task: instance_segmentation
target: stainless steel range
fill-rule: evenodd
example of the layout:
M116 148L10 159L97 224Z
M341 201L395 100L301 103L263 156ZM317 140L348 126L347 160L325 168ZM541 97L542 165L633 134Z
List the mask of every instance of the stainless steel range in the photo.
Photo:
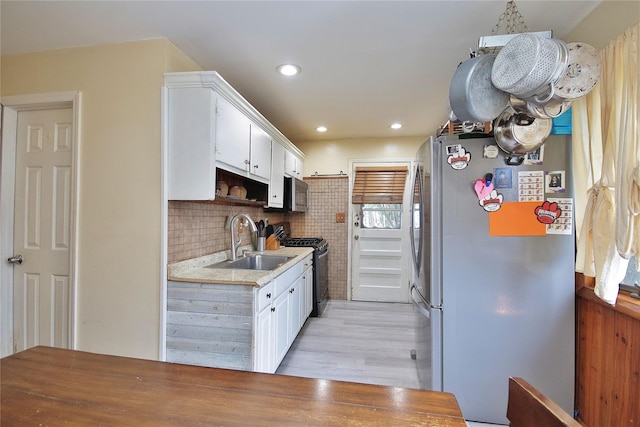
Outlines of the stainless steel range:
M328 298L328 249L329 245L327 241L321 237L298 238L286 237L281 242L282 246L297 247L314 247L313 258L313 306L311 314L312 317L320 317L326 306ZM285 231L285 236L289 236L290 230L288 223L282 223Z

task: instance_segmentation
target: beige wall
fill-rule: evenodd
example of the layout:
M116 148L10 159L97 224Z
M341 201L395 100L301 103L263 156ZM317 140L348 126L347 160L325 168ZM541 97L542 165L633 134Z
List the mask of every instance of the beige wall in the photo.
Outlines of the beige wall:
M591 45L597 49L602 49L611 41L615 39L620 35L629 27L640 22L640 1L634 0L627 0L619 1L605 0L588 15L565 39L566 42L581 41Z
M2 57L2 96L64 91L81 91L79 163L79 182L77 270L77 349L88 351L157 359L159 346L161 226L161 91L164 71L192 71L200 68L164 38L144 41Z
M359 159L399 159L414 158L418 148L428 135L415 137L383 138L360 138L337 140L302 142L295 144L305 153L304 168L304 176L310 176L314 174L336 174L341 172L348 174L349 160Z

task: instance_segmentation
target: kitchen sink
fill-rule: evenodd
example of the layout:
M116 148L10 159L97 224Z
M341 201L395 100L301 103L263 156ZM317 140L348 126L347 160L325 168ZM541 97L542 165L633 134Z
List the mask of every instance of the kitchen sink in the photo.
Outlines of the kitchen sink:
M268 255L257 254L255 255L250 255L233 261L229 260L207 266L204 268L231 269L262 270L273 270L277 268L293 258L288 256Z

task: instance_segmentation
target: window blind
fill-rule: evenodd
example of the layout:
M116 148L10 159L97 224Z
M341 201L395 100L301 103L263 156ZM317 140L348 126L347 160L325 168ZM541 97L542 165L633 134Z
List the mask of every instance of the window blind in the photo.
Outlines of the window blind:
M357 204L371 203L376 204L383 203L387 204L392 203L402 203L405 183L408 170L406 166L365 166L356 168L352 194L352 203Z

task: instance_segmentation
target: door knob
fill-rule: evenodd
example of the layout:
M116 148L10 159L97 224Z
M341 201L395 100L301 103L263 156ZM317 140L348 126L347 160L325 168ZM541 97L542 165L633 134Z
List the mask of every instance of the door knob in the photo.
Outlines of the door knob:
M8 258L8 262L12 264L22 264L23 260L23 259L22 255L19 254Z

